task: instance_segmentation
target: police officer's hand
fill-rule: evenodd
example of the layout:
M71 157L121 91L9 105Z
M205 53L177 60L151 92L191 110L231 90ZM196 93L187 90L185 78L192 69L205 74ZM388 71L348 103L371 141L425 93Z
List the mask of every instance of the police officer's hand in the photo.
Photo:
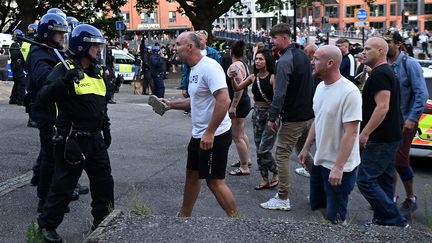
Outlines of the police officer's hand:
M67 71L64 77L64 82L67 83L73 82L78 83L80 82L78 81L84 78L84 74L82 70L80 69L75 69L75 68Z
M110 147L112 138L111 137L110 131L111 130L107 129L103 131L103 136L104 142L106 146L107 150Z

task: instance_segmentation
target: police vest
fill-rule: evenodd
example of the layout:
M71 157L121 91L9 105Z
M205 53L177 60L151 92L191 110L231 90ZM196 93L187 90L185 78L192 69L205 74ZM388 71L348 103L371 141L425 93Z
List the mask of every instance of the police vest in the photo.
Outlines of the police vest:
M25 62L30 51L31 44L26 42L23 42L22 46L21 44L21 51L24 58L24 60Z
M84 78L80 80L78 84L74 82L74 86L75 94L78 95L90 95L92 94L105 97L106 95L106 88L105 83L102 77L103 76L102 69L101 71L100 78L95 78L88 76L85 72L84 74ZM73 63L69 60L67 62L69 65L70 69L74 69L74 67Z

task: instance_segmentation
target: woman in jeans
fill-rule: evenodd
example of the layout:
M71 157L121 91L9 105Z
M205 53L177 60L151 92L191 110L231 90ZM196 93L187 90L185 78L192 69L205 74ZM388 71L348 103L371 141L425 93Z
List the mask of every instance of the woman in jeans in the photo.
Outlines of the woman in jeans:
M252 90L254 101L253 123L254 131L254 140L256 145L258 166L263 180L254 188L257 190L272 188L277 187L279 180L276 162L272 154L272 149L276 139L276 133L272 132L267 126L268 120L268 109L272 101L275 85L275 62L271 52L267 50L258 50L255 56L255 66L258 72L249 76L244 80L238 84L233 81L232 84L234 91L241 90L252 84ZM273 173L272 179L269 181L269 172ZM230 72L231 77L235 76L235 72Z

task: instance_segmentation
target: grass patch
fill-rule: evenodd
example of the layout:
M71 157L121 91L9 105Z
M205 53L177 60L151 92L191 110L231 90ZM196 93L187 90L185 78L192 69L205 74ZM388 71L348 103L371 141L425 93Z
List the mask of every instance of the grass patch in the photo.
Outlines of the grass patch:
M425 222L426 226L431 230L432 230L432 216L428 206L432 199L432 187L430 184L426 184L423 189L424 210Z
M42 233L39 228L38 224L34 221L33 221L27 229L27 242L30 243L43 243L45 242L43 238Z
M132 203L132 208L129 212L129 216L146 216L150 214L150 209L146 204L139 194L139 193L135 186L133 186L132 189L131 201Z

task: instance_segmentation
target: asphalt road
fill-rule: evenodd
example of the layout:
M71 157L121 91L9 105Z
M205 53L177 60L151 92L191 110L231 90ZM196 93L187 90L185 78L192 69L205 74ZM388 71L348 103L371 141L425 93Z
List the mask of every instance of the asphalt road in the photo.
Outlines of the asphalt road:
M169 111L162 117L154 113L147 104L147 96L133 95L131 85L124 85L116 96L117 104L109 106L109 113L112 123L111 127L113 142L109 152L111 158L112 172L115 182L115 208L128 212L143 203L149 208L152 215L173 216L178 212L182 197L184 179L187 144L190 138L191 128L191 120L180 111ZM295 155L291 156L292 179L293 190L290 195L292 211L287 212L263 210L258 205L274 195L276 190L254 191L254 187L259 181L260 176L257 168L250 115L247 121L246 132L250 140L250 148L253 165L250 176L237 177L227 176L227 182L234 194L243 218L262 219L268 218L294 220L321 221L319 213L310 211L308 204L308 179L292 173L298 165ZM39 146L37 129L26 127L27 117L22 107L7 104L7 100L2 95L0 102L0 183L28 172L37 156ZM36 188L28 184L0 197L0 242L25 242L27 226L37 217L36 208L37 201ZM79 201L70 202L71 212L66 215L58 230L67 242L80 242L86 237L92 220L90 213L90 195L83 195ZM432 184L432 162L428 160L416 160L414 169L416 177L415 190L419 198L419 208L415 213L413 219L413 228L425 230L425 208L432 212L432 191L424 198L425 184ZM219 206L204 182L194 212L194 216L226 217ZM367 203L356 188L351 195L349 206L349 223L354 224L362 224L371 219L372 215ZM174 79L168 80L167 97L180 97L180 91L176 90L178 75ZM232 146L229 155L229 163L239 160L234 146ZM85 173L80 180L82 184L89 185ZM403 198L402 188L399 183L398 194Z

